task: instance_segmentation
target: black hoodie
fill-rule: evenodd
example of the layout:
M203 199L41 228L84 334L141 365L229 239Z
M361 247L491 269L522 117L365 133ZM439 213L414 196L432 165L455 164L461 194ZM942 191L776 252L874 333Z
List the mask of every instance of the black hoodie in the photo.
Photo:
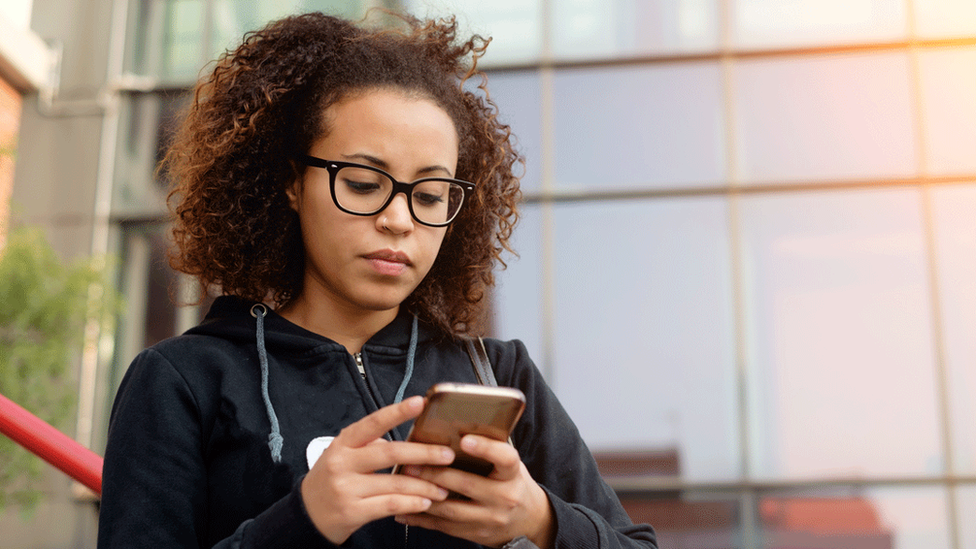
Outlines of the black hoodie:
M393 401L405 376L412 317L402 314L365 343L361 353L365 380L353 356L337 343L295 325L271 311L264 320L264 341L267 349L268 395L283 440L280 463L274 461L268 444L273 423L261 389L262 377L252 304L230 296L217 299L202 325L143 351L131 364L122 382L113 409L105 458L98 545L100 549L127 547L180 548L297 548L334 547L315 528L305 512L299 489L301 480L308 471L306 449L314 438L337 435L342 428ZM557 548L656 547L654 531L647 525L633 525L612 490L601 480L594 461L573 424L519 343L490 340L485 342L499 385L517 387L527 395L527 407L513 434L513 441L531 475L547 492L554 514ZM432 384L442 381L478 382L465 349L420 323L413 372L407 382L405 396L423 395ZM342 547L373 548L479 547L471 542L416 527L408 530L388 517L368 524L353 534ZM393 439L404 440L410 426L403 424L389 434Z

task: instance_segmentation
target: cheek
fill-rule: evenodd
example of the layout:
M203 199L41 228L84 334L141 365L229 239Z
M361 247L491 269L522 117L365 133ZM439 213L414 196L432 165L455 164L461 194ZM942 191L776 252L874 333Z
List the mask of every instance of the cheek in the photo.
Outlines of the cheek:
M446 238L446 232L442 230L438 235L434 236L429 240L428 247L430 259L429 260L430 265L433 265L445 244Z

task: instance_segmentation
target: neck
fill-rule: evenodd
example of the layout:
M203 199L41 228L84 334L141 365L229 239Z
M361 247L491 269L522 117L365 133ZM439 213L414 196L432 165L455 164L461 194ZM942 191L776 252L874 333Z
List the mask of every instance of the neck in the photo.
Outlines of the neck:
M395 318L399 311L398 307L392 309L376 311L350 307L344 307L327 300L310 300L304 294L276 312L291 322L313 332L333 340L342 345L351 353L359 353L363 344Z

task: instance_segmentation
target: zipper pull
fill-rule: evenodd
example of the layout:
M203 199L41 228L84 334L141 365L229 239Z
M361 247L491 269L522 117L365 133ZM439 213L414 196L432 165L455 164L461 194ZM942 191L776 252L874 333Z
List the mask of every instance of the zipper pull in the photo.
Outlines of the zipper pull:
M358 352L353 355L355 359L358 369L363 380L366 380L366 373L361 353Z

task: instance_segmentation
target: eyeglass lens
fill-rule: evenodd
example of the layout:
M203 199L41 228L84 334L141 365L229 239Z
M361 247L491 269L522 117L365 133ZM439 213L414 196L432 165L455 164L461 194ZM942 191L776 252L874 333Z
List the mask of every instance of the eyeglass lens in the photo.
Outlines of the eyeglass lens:
M355 167L344 167L335 174L335 199L342 208L358 213L367 214L376 213L385 206L394 189L394 183L391 179L376 171ZM446 180L432 179L415 184L409 197L414 216L423 223L442 224L450 222L460 209L464 193L463 188L456 183Z

